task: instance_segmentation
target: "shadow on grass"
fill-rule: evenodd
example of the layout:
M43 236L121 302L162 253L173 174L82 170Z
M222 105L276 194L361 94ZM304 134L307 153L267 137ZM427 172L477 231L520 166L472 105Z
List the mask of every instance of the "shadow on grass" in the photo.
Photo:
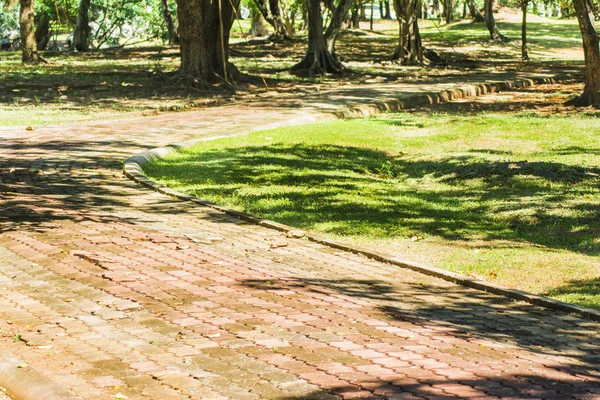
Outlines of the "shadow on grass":
M156 173L151 166L148 171L151 176L167 180L173 186L194 187L190 191L198 197L219 203L226 202L247 212L297 227L343 235L368 235L372 237L410 237L414 235L430 235L452 240L496 240L525 241L549 247L594 255L600 254L600 244L594 241L600 231L600 210L594 202L577 200L596 196L599 181L600 170L555 162L491 161L475 156L468 157L416 160L364 148L327 145L316 146L272 144L264 146L210 150L181 159L163 160Z
M578 146L570 146L568 147L560 148L553 151L557 154L562 155L583 154L596 155L600 155L600 149L594 149L586 148Z
M446 358L448 363L458 362L466 371L477 367L477 376L439 380L428 378L421 379L422 369L428 369L427 364L416 363L419 367L406 367L401 374L378 380L376 376L366 383L360 380L352 383L373 390L387 390L388 394L407 393L422 397L433 396L432 387L436 385L471 387L502 398L515 396L519 398L528 394L540 399L558 393L568 397L567 393L575 397L587 395L600 386L596 379L600 358L600 342L585 326L585 321L572 318L565 319L551 311L524 304L516 304L510 299L453 286L443 286L409 283L394 283L373 279L346 279L287 278L280 280L248 280L241 282L243 286L270 293L293 291L299 302L311 293L336 297L335 293L370 301L370 306L364 305L362 309L351 309L336 311L342 318L346 312L354 319L353 328L359 332L366 332L374 327L357 316L362 310L365 319L380 318L382 327L387 325L389 337L410 338L404 347L399 341L392 341L398 350L387 347L390 354L399 354L400 360L407 349L430 347L425 353L428 359ZM453 345L435 347L430 344L432 328L439 342ZM386 342L385 336L376 335L371 338L374 349L377 341ZM504 370L493 369L501 361L508 361ZM341 385L329 391L352 390ZM513 358L520 361L516 364L509 361ZM537 358L529 362L532 353ZM281 348L278 352L285 353L287 349ZM315 392L315 398L319 398L320 392Z
M600 305L598 301L600 297L600 278L594 278L596 279L578 280L573 280L564 285L552 290L545 294L546 296L561 297L565 296L567 301L587 307L600 309Z

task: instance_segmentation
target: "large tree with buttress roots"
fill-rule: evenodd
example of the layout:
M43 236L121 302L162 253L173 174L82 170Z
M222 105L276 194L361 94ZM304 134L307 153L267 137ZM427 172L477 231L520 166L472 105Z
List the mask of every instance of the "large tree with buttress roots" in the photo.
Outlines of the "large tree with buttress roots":
M188 79L192 82L199 85L207 85L221 81L229 81L236 78L240 72L229 61L229 42L230 32L240 0L177 0L177 13L179 21L179 35L181 54L181 62L177 77Z
M335 45L343 24L352 4L352 0L340 0L336 3L330 0L323 4L331 11L331 18L329 24L325 30L323 26L323 12L321 0L306 0L307 13L308 19L308 48L306 54L300 62L292 67L292 71L300 72L304 71L311 75L317 75L325 73L338 73L342 72L346 69L339 60L335 50Z

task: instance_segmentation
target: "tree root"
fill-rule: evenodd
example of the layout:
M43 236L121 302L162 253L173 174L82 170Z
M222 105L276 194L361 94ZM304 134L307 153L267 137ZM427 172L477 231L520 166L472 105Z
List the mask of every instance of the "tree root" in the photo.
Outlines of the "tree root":
M221 75L215 73L211 75L208 81L195 76L178 72L167 74L162 74L156 77L156 81L165 81L160 90L167 91L176 91L198 93L234 93L238 85L243 86L246 84L259 84L265 82L259 78L242 73L234 64L227 62L227 80Z
M598 109L600 108L600 104L596 99L595 103L593 97L585 93L569 100L564 103L566 106L583 107L592 107Z
M490 40L494 41L507 43L511 41L511 39L504 35L498 32L492 35L490 35Z
M254 83L261 80L248 74L242 73L233 63L229 62L227 64L227 70L228 80L230 84L245 83ZM218 79L223 80L222 76L218 76Z
M267 39L268 42L275 43L290 43L294 41L294 38L291 37L286 34L280 35L273 33Z
M206 81L200 79L191 75L182 74L177 72L168 78L163 88L168 90L175 89L184 89L184 88L192 90L204 90L212 88L212 84Z
M308 77L320 76L328 73L333 74L340 74L348 71L346 67L333 55L326 50L316 52L310 52L306 54L304 58L290 69L292 73L298 76L310 76Z
M176 72L170 76L166 77L165 81L160 90L166 92L178 92L183 93L209 95L212 93L230 93L235 91L232 85L224 81L222 78L215 75L210 83L197 77Z

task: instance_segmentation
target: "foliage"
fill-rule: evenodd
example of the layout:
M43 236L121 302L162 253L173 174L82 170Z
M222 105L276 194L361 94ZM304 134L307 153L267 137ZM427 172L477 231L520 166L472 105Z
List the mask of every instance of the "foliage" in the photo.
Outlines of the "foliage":
M90 24L93 28L92 35L92 39L96 47L123 45L133 40L146 40L161 37L163 29L163 22L160 9L161 5L159 0L153 0L144 2L140 2L136 0L101 0L92 2L91 22Z
M7 8L0 7L0 39L6 37L19 30L18 8L16 5L11 7L5 7Z
M93 28L92 35L93 44L98 48L109 46L123 45L135 41L158 39L166 40L160 0L147 0L143 2L135 0L96 0L92 2L90 24ZM57 30L59 26L70 26L69 30L73 31L77 16L78 0L68 0L57 2L50 0L41 0L36 2L36 15L43 13L48 14ZM18 5L7 10L0 7L0 36L6 35L9 30L18 30Z

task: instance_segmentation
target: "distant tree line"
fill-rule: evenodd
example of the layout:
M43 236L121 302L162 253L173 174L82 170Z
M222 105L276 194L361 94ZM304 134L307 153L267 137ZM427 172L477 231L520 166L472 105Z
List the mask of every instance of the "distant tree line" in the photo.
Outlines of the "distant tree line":
M357 28L359 21L370 19L372 30L375 7L382 19L396 18L399 25L397 45L391 56L406 65L423 64L433 55L424 51L419 30L419 19L426 18L452 23L459 19L469 18L475 22L485 22L492 40L507 40L496 24L493 13L502 5L522 9L522 60L528 60L526 18L528 10L535 11L542 7L548 15L576 15L581 30L586 64L585 91L573 104L600 106L598 91L600 87L600 62L599 43L593 22L598 13L596 3L589 0L505 0L500 4L495 0L418 0L241 0L167 0L14 0L8 0L0 16L0 23L7 19L6 15L19 8L19 26L23 63L34 63L40 60L38 50L46 49L51 43L51 26L55 33L66 26L74 28L69 45L81 52L109 44L123 45L137 37L144 40L161 38L170 44L181 46L181 61L179 75L196 84L209 84L216 81L231 81L239 78L239 72L229 60L229 38L234 19L242 16L242 9L249 11L253 34L266 34L264 23L270 24L272 33L268 40L284 43L294 37L297 29L308 30L307 49L304 58L290 69L298 74L316 75L326 73L342 73L345 69L336 52L336 41L344 28Z

